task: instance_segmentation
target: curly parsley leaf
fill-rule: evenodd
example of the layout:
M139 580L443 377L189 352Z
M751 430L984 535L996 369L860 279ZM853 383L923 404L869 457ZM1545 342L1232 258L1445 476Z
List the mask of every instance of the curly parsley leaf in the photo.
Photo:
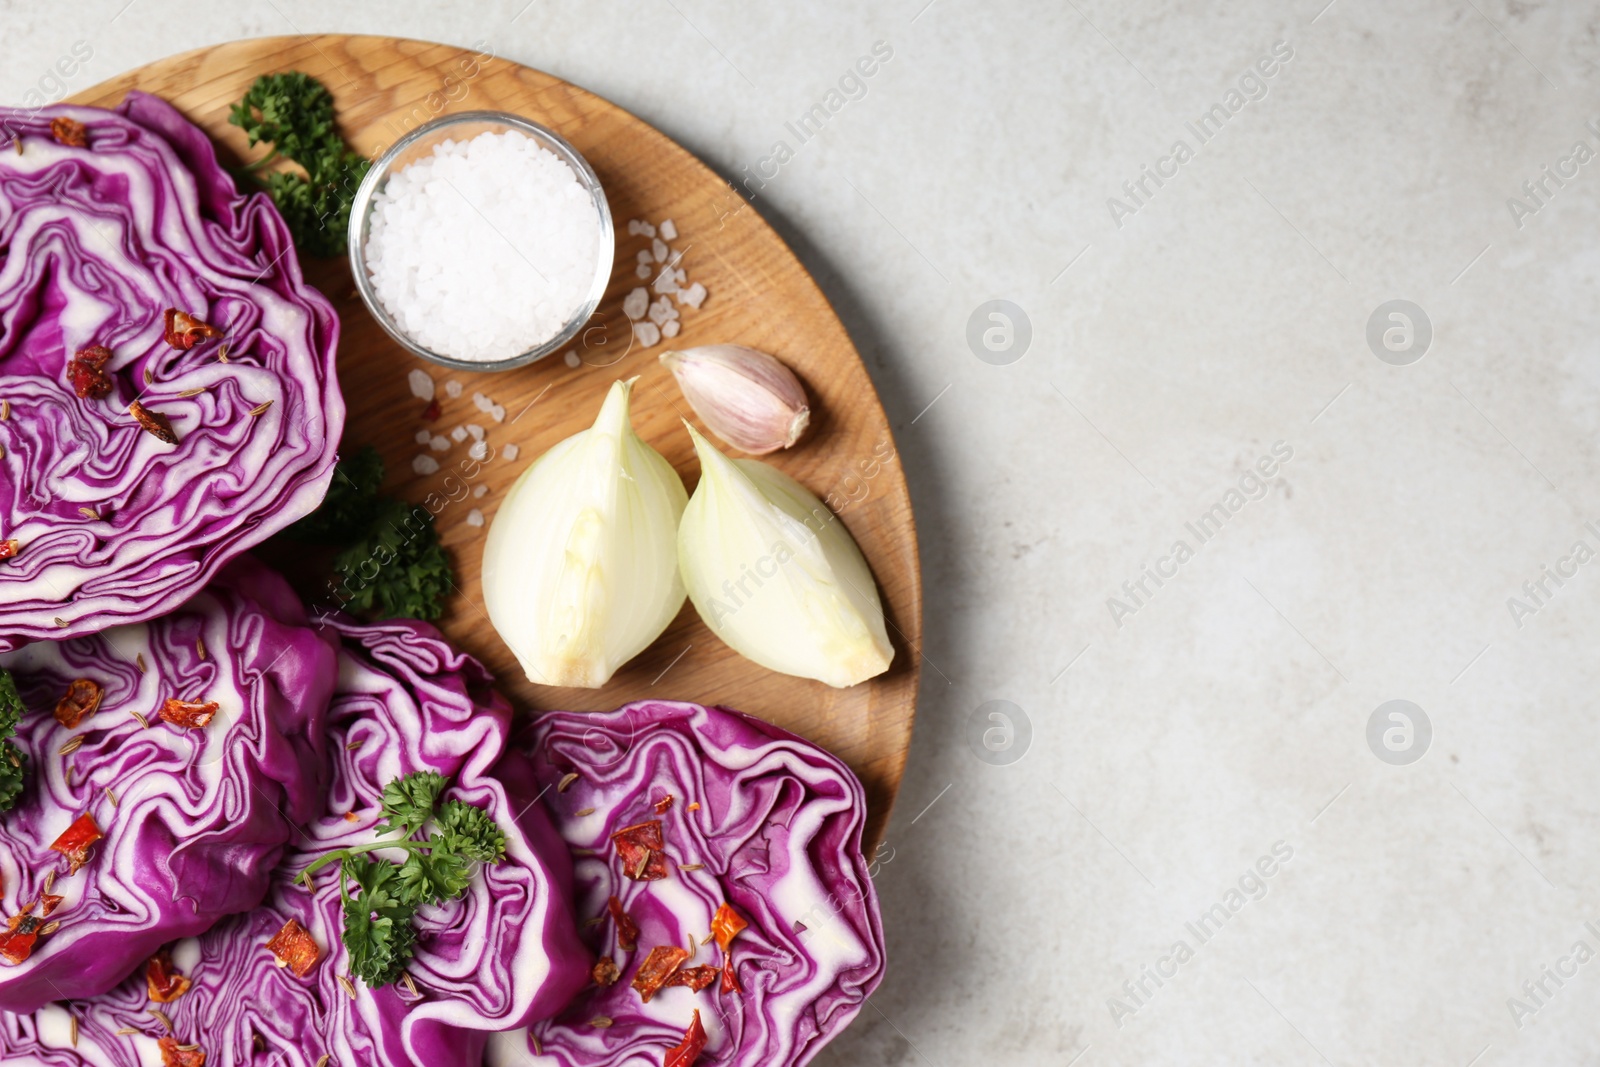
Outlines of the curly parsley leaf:
M400 879L409 891L417 895L419 901L436 904L460 896L470 886L474 870L465 857L445 849L429 854L413 853L400 868Z
M9 670L0 666L0 736L8 736L14 732L24 713L25 709L14 679Z
M393 780L384 787L381 810L385 820L378 833L394 835L329 853L316 860L302 875L308 886L316 869L337 860L341 867L341 886L345 886L343 938L354 974L373 988L395 982L411 957L417 934L411 923L419 906L455 899L468 891L478 863L499 863L505 851L505 836L486 812L457 799L440 800L447 781L435 772L415 772ZM397 849L408 853L403 863L372 857L371 853ZM420 842L415 836L431 825L433 829Z
M299 165L304 173L280 170L269 173L265 182L268 192L287 223L296 245L305 253L321 257L339 256L345 250L347 228L355 193L371 162L350 148L338 131L332 96L324 86L301 71L259 76L243 98L232 107L229 122L245 131L249 144L270 143L273 151L251 166L252 171L283 157Z
M26 755L11 741L0 742L0 811L10 810L22 792L27 759Z
M409 505L379 493L384 471L380 455L369 445L339 461L328 492L318 509L289 528L288 535L306 543L343 546L332 562L340 580L340 606L354 612L383 618L406 617L433 620L442 614L445 600L455 586L452 568L439 538L432 514L425 507Z
M20 721L24 708L14 680L9 671L0 666L0 811L10 810L23 789L27 755L9 739Z
M445 800L437 819L441 834L449 844L451 851L468 859L486 863L497 863L503 858L505 850L505 835L484 810L457 799Z
M387 618L400 616L430 620L438 618L454 585L449 559L439 540L433 516L425 507L411 506L393 499L384 499L366 535L350 544L335 557L334 568L342 577L347 609Z
M384 834L399 832L405 837L413 835L434 816L435 807L448 782L436 771L422 771L405 775L392 781L385 786L382 794L381 809L385 822L377 827L377 833Z
M344 857L341 865L344 879L359 887L359 895L346 897L343 904L344 920L344 942L349 955L351 971L370 987L380 987L396 981L413 953L416 934L411 922L420 900L406 891L400 882L400 868L387 861L352 855Z
M363 537L376 518L381 500L379 493L384 474L383 462L376 449L366 444L350 456L340 457L326 495L317 509L291 526L287 532L298 540L315 544L341 545Z

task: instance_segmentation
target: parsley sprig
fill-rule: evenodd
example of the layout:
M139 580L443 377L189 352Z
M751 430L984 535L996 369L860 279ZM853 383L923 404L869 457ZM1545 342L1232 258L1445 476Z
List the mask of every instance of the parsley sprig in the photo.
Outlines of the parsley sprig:
M370 987L381 987L397 980L413 953L416 933L412 920L419 906L458 898L470 886L476 864L501 862L505 849L505 836L487 813L458 799L441 799L448 782L435 771L419 771L395 779L383 789L379 834L390 835L369 843L336 850L316 859L300 876L308 887L316 870L338 860L344 919L343 939L353 973ZM370 854L388 850L405 851L405 861L398 863ZM360 891L353 897L349 891L351 883Z
M0 668L0 811L10 810L21 793L27 756L10 739L20 721L24 707L12 675L4 668Z
M346 245L346 232L355 193L371 162L350 148L337 129L333 99L324 85L300 71L260 76L232 110L229 121L244 130L252 147L263 142L273 145L270 153L247 169L257 171L284 157L299 165L303 172L279 169L266 174L266 188L288 225L296 245L311 256L330 257L342 254Z
M353 612L385 618L408 617L431 620L438 618L455 583L449 559L439 539L433 516L426 507L409 505L379 492L385 470L378 454L369 444L340 460L327 494L319 508L289 528L288 535L303 542L340 547L332 566L340 577L339 606Z

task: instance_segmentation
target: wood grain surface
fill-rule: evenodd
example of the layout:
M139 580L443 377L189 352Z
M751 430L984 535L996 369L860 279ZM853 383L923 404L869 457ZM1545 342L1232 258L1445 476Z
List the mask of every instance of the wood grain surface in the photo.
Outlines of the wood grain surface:
M373 157L408 130L443 113L480 109L507 110L555 129L588 159L606 189L617 231L616 267L604 301L577 348L583 363L573 369L559 356L507 372L464 374L425 364L388 339L360 303L344 260L305 261L306 276L333 300L343 322L338 374L350 410L344 445L373 444L385 458L388 490L417 503L464 495L443 505L436 519L461 581L439 625L454 642L486 663L518 709L608 709L639 698L679 699L739 708L806 736L846 760L866 785L869 807L866 848L879 841L900 781L911 735L920 661L921 591L914 518L884 411L858 354L826 299L781 238L723 180L665 135L608 101L539 71L454 47L381 37L326 35L245 40L164 59L90 88L73 101L112 107L132 88L163 96L213 136L230 166L261 156L227 120L229 108L259 74L300 69L318 78L333 92L348 141ZM896 658L887 674L844 691L773 673L738 656L714 637L688 603L662 637L599 690L553 689L529 683L481 608L480 565L486 530L465 521L475 507L491 522L497 503L520 471L547 448L591 423L608 386L619 377L639 375L633 411L636 430L673 464L692 493L700 471L680 418L696 419L657 356L667 348L724 342L746 344L778 355L801 377L812 400L813 429L796 449L767 458L831 504L866 554L884 601ZM684 269L710 293L702 309L683 308L680 337L647 350L633 343L621 299L638 284L635 254L650 241L627 233L627 221L674 219ZM470 421L486 426L494 457L467 478L465 443L437 455L442 470L425 478L412 473L416 431L427 426L436 433ZM429 426L407 384L407 372L417 365L464 386L460 399L441 398L443 415ZM509 413L500 425L472 406L474 391L486 393ZM521 453L511 462L500 451L513 442ZM282 545L268 558L291 564Z

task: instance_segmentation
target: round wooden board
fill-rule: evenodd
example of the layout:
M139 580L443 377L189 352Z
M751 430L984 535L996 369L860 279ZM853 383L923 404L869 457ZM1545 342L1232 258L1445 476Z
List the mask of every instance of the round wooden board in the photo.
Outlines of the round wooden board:
M345 443L376 445L386 461L386 489L416 503L434 498L441 537L453 556L461 586L439 624L451 640L485 662L518 708L600 710L651 697L736 707L806 736L844 759L864 782L868 798L867 849L879 842L901 777L911 735L920 659L921 593L914 519L886 417L858 353L818 287L782 240L734 190L679 145L624 110L571 84L508 61L447 46L380 37L327 35L241 41L170 57L100 84L72 97L78 103L114 107L131 88L162 96L214 137L227 164L260 158L228 120L229 109L258 75L299 69L330 88L348 141L373 158L405 131L442 113L480 109L511 111L559 131L588 159L606 189L618 233L613 278L573 369L558 356L512 372L474 374L450 372L412 357L387 337L359 302L345 261L305 261L306 276L334 301L343 323L338 372L349 409ZM655 644L598 690L555 689L528 682L483 612L479 573L485 530L465 521L474 507L491 521L501 495L535 456L592 422L606 389L616 378L638 375L633 411L636 430L675 466L692 492L699 472L681 417L696 419L657 357L668 347L738 342L779 355L803 379L813 404L812 431L796 449L768 458L830 503L862 547L883 596L896 656L889 673L845 691L771 672L738 656L712 635L689 604ZM651 241L627 234L627 221L676 223L683 268L710 293L701 309L683 308L679 337L646 350L634 343L621 301L637 285L636 254ZM433 476L414 475L415 433L426 426L438 434L470 421L485 425L495 456L468 479L467 445L454 444ZM409 369L429 369L441 386L442 418L429 426L406 381ZM503 425L473 406L478 390L506 408ZM464 387L458 399L446 398L441 385L452 377ZM521 454L507 462L499 450L514 442ZM488 487L481 500L456 486Z

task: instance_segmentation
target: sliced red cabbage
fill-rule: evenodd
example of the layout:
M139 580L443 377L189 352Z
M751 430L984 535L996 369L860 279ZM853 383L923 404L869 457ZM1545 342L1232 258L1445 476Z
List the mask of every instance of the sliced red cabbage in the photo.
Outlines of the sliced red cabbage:
M40 638L60 639L159 616L181 604L234 556L314 509L326 491L345 414L333 368L339 322L329 302L305 283L285 225L265 195L240 195L205 134L157 97L132 91L116 111L74 106L0 111L7 142L0 153L0 400L9 406L0 427L0 539L18 541L17 555L0 565L0 651ZM98 344L114 351L106 370L115 387L105 399L80 399L67 379L66 364L79 350ZM182 352L164 341L164 312L172 307L224 331L225 337ZM128 413L134 400L171 421L179 443L163 443ZM87 148L64 147L51 136L51 122L62 117L87 127ZM19 134L22 152L13 151L10 133Z
M193 984L190 991L163 1007L179 1040L200 1045L208 1067L315 1067L325 1055L331 1064L417 1064L432 1067L478 1067L489 1029L520 1026L559 1010L587 979L589 959L577 936L570 901L570 868L566 852L535 792L531 766L517 753L502 759L512 712L477 661L451 650L428 624L403 620L363 627L334 616L328 625L345 639L327 727L334 772L326 799L275 876L267 903L173 946L173 963ZM483 870L466 896L420 913L417 953L408 967L419 996L400 984L373 990L351 979L340 938L343 923L336 864L317 873L314 893L292 881L312 860L330 850L374 840L382 786L401 774L432 769L456 781L447 794L487 809L507 836L507 859ZM143 977L137 975L106 995L72 1005L79 1018L77 1049L69 1047L70 1028L52 1006L32 1017L0 1017L0 1062L59 1067L136 1067L160 1061L155 1040L166 1031L151 1017ZM266 944L292 916L312 933L321 957L304 979L279 966ZM117 1035L125 1026L138 1028L139 1035Z
M612 957L622 974L610 988L589 987L561 1014L530 1029L491 1037L487 1059L491 1067L617 1067L661 1063L664 1052L680 1042L696 1008L710 1039L702 1062L720 1067L788 1067L806 1063L855 1016L884 973L884 946L877 902L860 846L865 806L861 784L837 758L794 735L741 713L690 704L652 701L630 705L610 714L542 714L514 744L528 748L558 828L575 855L575 897L580 917L604 917L582 931L594 954ZM720 981L697 993L684 986L664 988L646 1005L630 983L639 964L656 945L695 946L684 968L724 962L715 944L703 944L718 906L726 901L750 924L731 943L732 960L743 994L720 993ZM624 875L611 835L622 828L660 819L668 874L661 880L635 881ZM606 902L615 894L640 932L634 952L621 951Z
M165 942L204 931L221 918L257 906L294 827L322 811L327 759L324 714L336 675L335 640L309 626L301 603L281 577L242 557L181 608L159 619L60 642L37 642L0 658L13 673L28 711L14 739L28 756L26 785L17 805L0 819L0 910L6 919L23 913L46 891L65 898L50 916L61 928L37 941L25 963L0 962L0 1010L29 1013L48 1001L91 996L111 989ZM104 834L75 875L51 843L85 812ZM104 688L98 708L69 731L52 713L71 682L81 677ZM159 714L168 697L219 704L208 726L188 729L162 720Z
M577 936L571 897L571 862L538 796L532 769L520 753L505 751L512 709L491 687L492 677L475 659L451 649L430 624L409 619L362 626L336 617L329 624L345 638L339 685L329 712L336 763L328 814L314 825L285 868L294 872L326 850L374 840L382 786L402 774L430 768L454 780L446 795L485 809L507 836L505 860L482 868L464 897L419 911L419 947L408 970L426 999L410 1006L401 1031L408 1050L426 1064L425 1049L481 1041L481 1032L522 1026L557 1012L586 981L590 962ZM319 900L337 896L337 869L331 865L317 874ZM343 972L341 948L326 969Z

